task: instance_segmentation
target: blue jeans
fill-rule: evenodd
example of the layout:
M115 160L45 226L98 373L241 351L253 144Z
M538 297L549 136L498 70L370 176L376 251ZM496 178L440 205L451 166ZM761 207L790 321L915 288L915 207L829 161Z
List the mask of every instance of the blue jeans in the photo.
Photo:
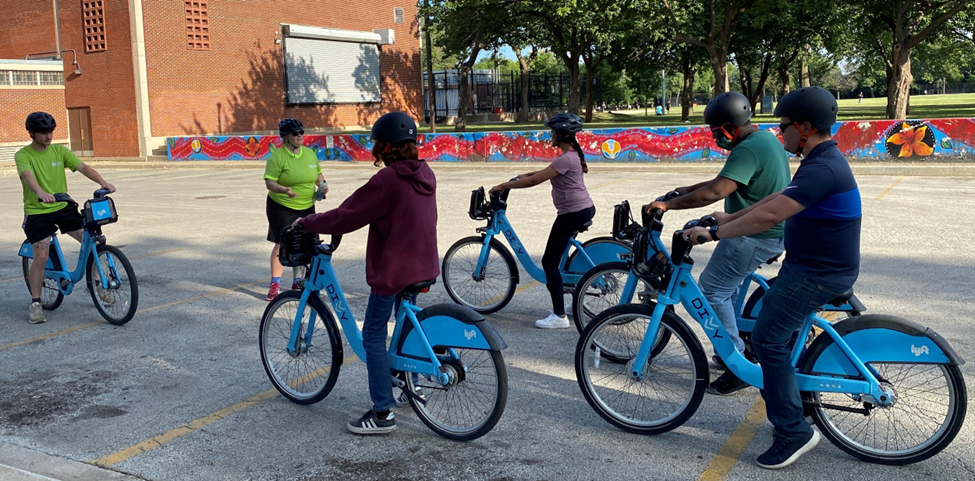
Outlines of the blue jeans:
M718 318L725 328L738 351L743 352L745 347L738 330L734 301L737 297L740 285L744 279L763 263L783 252L783 239L757 239L749 237L735 237L719 241L706 267L699 278L699 286Z
M395 406L388 356L388 349L386 341L388 334L388 323L397 299L396 295L386 296L381 296L371 293L366 310L362 329L363 345L366 355L369 391L374 411L386 411Z
M794 368L791 363L792 344L805 340L793 341L794 333L799 329L806 318L818 308L841 293L802 278L784 266L779 273L778 278L763 299L763 307L758 316L752 336L752 346L762 368L764 387L762 394L766 403L767 417L774 427L774 435L781 439L803 439L809 435L812 429L805 420Z

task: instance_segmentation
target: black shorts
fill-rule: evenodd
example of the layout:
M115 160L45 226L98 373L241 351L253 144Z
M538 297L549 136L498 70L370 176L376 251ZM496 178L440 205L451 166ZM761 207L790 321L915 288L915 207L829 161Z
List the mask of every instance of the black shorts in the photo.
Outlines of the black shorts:
M280 235L283 228L291 224L299 218L315 213L315 209L314 205L304 210L294 210L277 203L268 196L266 206L266 213L269 225L267 236L267 240L280 245Z
M32 244L46 239L55 234L60 229L61 233L66 233L79 230L84 227L84 218L78 211L76 206L72 205L68 205L60 210L50 213L26 215L23 222L22 227L27 237L28 242Z

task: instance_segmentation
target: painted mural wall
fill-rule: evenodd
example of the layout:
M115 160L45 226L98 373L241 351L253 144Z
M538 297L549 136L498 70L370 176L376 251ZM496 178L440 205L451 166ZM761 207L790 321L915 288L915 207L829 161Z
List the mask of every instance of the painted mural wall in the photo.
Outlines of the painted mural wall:
M885 161L970 162L975 160L975 118L895 121L883 120L841 122L833 126L832 134L839 147L851 161ZM602 129L581 132L577 137L589 162L721 162L728 153L714 144L709 129L703 125L652 128ZM550 131L510 131L506 132L488 132L425 134L419 136L420 158L443 162L476 161L501 162L546 161L555 158L559 152L550 145ZM199 160L263 160L282 144L278 136L224 136L220 137L177 137L167 139L167 150L170 161ZM353 161L371 161L372 144L368 134L335 134L331 135L305 135L305 145L315 151L320 160ZM778 124L758 124L759 128L778 134Z

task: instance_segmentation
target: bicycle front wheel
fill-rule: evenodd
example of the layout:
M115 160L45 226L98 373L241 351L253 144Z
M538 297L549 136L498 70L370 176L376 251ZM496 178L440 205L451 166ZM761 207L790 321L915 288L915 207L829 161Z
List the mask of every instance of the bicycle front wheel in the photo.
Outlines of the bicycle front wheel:
M89 292L97 310L106 321L115 325L122 325L130 321L136 313L138 304L139 294L136 276L130 262L120 250L113 246L104 245L95 247L102 274L105 276L108 287L104 288L98 270L94 264L95 260L94 256L89 257L86 271L87 285Z
M612 262L595 266L583 274L572 295L572 310L573 318L576 328L581 334L590 320L608 308L624 303L641 303L639 294L654 292L645 282L640 281L631 298L624 301L622 299L624 287L630 275L629 266L624 262Z
M665 311L660 328L670 333L670 340L660 352L650 357L643 369L642 379L632 375L633 361L646 335L654 310L646 306L629 304L611 308L598 315L587 327L577 345L575 359L577 381L588 403L602 417L611 424L625 431L641 434L659 434L678 428L691 417L702 401L708 379L708 370L704 351L699 341L687 325L671 311ZM623 353L632 360L624 364L600 362L603 358L602 350L609 345L614 352Z
M495 239L490 241L488 257L481 277L476 279L474 273L484 242L483 237L471 236L458 241L447 250L442 263L442 276L447 293L455 302L468 307L481 314L493 313L505 307L513 297L517 281L517 267L511 253Z
M53 310L59 307L63 301L64 297L58 286L58 281L52 278L44 277L41 290L41 305L46 310ZM33 264L34 258L22 258L23 273L29 292L31 287L29 277L30 268ZM55 265L55 269L60 269L59 263L55 257L49 257Z
M287 348L298 311L302 291L286 291L270 302L261 319L259 341L263 366L273 385L285 397L295 403L305 405L319 402L329 394L337 380L342 359L341 339L330 311L321 303L310 298L301 314L295 349L289 352ZM311 338L307 337L311 329Z
M813 420L827 438L840 449L862 460L881 464L904 465L928 459L943 450L956 436L963 424L967 409L967 392L964 379L958 366L942 364L893 363L872 362L867 364L873 369L882 387L894 397L895 403L889 407L869 406L847 393L803 392L804 402L811 404ZM812 374L817 361L834 343L833 338L824 337L810 352L800 372Z
M457 348L436 349L437 355L450 379L447 385L442 385L434 379L422 374L415 383L409 372L404 376L408 387L421 395L425 402L410 398L411 405L422 422L439 435L452 440L467 441L479 438L490 431L499 421L505 408L508 388L506 369L501 352Z

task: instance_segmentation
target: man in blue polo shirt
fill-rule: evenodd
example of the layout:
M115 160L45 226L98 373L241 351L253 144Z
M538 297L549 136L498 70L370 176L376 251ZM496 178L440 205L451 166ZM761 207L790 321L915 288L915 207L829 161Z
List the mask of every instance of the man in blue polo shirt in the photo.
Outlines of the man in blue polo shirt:
M786 256L776 282L766 295L752 335L752 345L762 367L767 416L774 427L774 444L756 460L760 467L771 469L786 467L818 444L820 436L804 419L801 399L791 361L792 337L807 316L823 304L851 288L858 276L861 217L860 193L849 165L829 133L836 119L837 105L834 97L826 90L816 87L808 87L789 93L781 99L774 112L781 120L780 128L785 150L803 157L791 183L784 190L734 214L714 213L720 224L709 228L696 227L683 233L690 242L697 243L699 236L709 241L758 233L784 220Z

